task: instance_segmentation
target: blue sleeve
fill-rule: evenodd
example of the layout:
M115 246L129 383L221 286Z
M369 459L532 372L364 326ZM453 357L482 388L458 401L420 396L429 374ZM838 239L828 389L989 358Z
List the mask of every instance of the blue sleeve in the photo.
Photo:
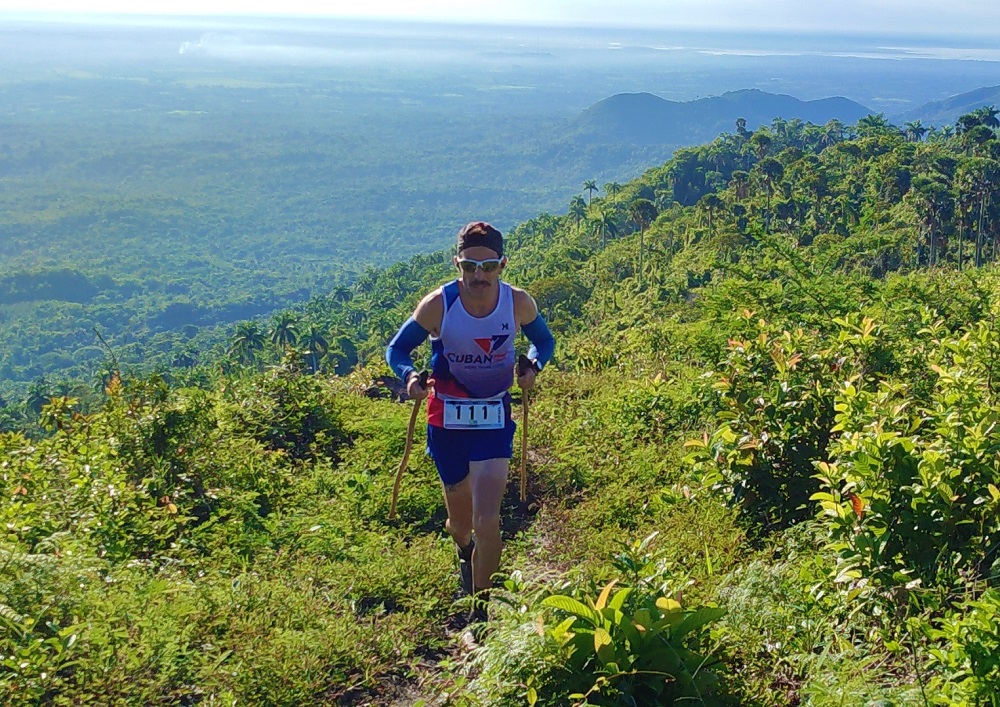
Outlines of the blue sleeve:
M543 317L539 314L533 321L522 327L522 331L531 343L528 353L528 358L535 360L540 370L552 359L555 347L555 340Z
M386 360L390 367L397 376L405 382L410 372L415 371L411 356L411 352L429 336L429 332L411 317L400 327L386 349Z

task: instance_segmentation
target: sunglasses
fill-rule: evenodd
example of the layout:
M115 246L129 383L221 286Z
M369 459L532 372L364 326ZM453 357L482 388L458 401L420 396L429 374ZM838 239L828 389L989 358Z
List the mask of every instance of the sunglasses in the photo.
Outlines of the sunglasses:
M485 273L492 273L498 271L503 263L503 258L496 258L492 259L478 260L463 258L456 261L463 272L471 274L475 273L479 268Z

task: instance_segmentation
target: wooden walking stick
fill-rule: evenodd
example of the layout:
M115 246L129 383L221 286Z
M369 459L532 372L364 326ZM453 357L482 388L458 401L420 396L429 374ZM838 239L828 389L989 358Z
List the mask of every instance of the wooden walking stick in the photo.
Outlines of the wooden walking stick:
M390 520L394 519L401 481L408 462L411 449L416 421L418 416L422 401L421 399L416 399L414 403L409 422L403 456L397 472L393 488L390 509L388 517ZM426 388L428 377L428 372L424 371L419 374L419 382L421 386Z
M528 418L528 392L522 389L522 421L521 444L520 477L520 500L523 504L527 499L527 473L526 469L528 428L527 426ZM526 370L532 367L532 363L523 353L519 358L518 363L519 375L523 375Z

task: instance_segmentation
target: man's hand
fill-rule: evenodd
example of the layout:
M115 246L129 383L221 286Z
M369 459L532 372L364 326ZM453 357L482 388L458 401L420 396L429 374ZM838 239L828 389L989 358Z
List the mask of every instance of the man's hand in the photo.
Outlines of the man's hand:
M537 371L535 362L529 359L523 354L519 356L517 364L517 378L519 387L524 391L529 391L533 388Z
M522 372L517 377L518 384L522 391L530 391L534 386L536 376L536 372L534 368L529 366Z
M422 400L427 397L426 382L426 375L419 374L414 371L408 375L406 388L408 396L414 400Z

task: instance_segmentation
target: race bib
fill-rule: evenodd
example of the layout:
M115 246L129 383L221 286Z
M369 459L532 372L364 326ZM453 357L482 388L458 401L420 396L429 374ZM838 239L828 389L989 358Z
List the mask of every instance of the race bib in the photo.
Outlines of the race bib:
M503 400L460 400L450 399L444 401L444 427L448 429L502 429L505 425L505 414Z

